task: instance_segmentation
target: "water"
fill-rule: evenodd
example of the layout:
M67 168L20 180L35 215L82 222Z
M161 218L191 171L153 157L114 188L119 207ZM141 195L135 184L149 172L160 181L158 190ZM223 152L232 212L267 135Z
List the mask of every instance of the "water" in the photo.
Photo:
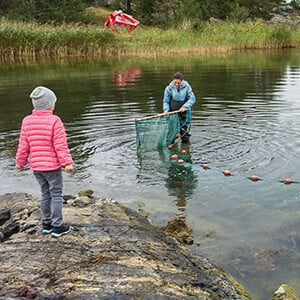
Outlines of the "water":
M39 195L39 190L30 170L16 172L14 165L14 157L22 118L31 112L31 103L28 95L35 86L44 85L54 90L58 97L55 113L61 117L68 133L69 143L76 167L74 174L64 174L65 194L74 194L82 188L93 188L99 197L112 198L137 210L137 201L143 201L151 219L161 226L174 217L184 218L194 232L195 243L190 249L211 259L233 275L250 291L254 299L268 299L281 283L289 283L300 293L300 215L299 210L300 186L297 182L286 186L281 180L289 178L300 183L300 99L300 66L299 51L265 53L259 52L222 56L178 58L159 60L76 61L4 63L0 66L0 169L1 194L8 192L27 192ZM178 145L172 150L166 149L138 156L136 151L134 119L162 112L163 89L171 79L172 74L178 70L182 71L193 88L198 100L193 109L192 136L190 145ZM178 167L170 163L170 154L179 153L183 149L187 150L191 163ZM248 177L254 174L263 179L253 183ZM224 169L230 169L232 176L223 176ZM204 170L201 163L208 163L210 168Z

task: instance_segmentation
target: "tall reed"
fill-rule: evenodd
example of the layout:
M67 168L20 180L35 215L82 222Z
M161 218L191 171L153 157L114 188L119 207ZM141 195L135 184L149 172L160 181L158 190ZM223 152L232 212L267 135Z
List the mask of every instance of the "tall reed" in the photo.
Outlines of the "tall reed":
M33 23L14 22L1 20L0 25L0 57L16 57L20 56L27 57L45 57L49 56L62 57L72 55L80 56L93 55L103 55L107 53L113 53L115 41L115 37L113 33L98 26L90 26L70 25L64 24L59 26L43 25L43 26Z
M123 47L134 53L142 55L165 55L194 53L225 52L236 50L255 49L267 49L291 47L296 47L300 45L300 28L289 27L281 24L268 24L262 21L251 21L243 23L234 23L230 22L214 23L205 22L199 25L196 31L187 21L175 28L162 31L158 29L145 29L133 32L127 40L126 47L124 43Z
M187 20L175 28L165 30L140 26L129 34L117 34L100 26L92 25L64 24L59 26L47 25L40 25L33 23L12 22L2 19L0 23L0 58L5 59L21 57L31 58L40 57L55 57L78 56L93 57L137 56L142 57L165 56L187 54L199 54L215 52L226 52L235 50L254 49L265 49L291 47L298 47L300 43L300 28L274 24L267 24L262 21L239 23L225 22L212 24L208 22L199 24L196 29Z

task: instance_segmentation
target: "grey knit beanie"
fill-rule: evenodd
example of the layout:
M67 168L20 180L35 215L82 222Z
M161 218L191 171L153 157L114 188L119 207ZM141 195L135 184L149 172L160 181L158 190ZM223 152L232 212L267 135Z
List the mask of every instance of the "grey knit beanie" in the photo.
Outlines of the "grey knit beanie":
M39 86L34 89L30 95L34 109L39 110L44 110L48 109L54 105L57 99L57 98L53 91L45 87L41 86Z

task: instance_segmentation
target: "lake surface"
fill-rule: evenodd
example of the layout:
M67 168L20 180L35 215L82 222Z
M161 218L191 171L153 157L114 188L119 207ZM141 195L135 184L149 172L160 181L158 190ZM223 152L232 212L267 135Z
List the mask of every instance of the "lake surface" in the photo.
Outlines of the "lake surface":
M92 188L98 197L111 198L137 210L144 203L143 209L149 213L149 218L159 225L165 225L170 219L183 218L194 231L194 243L190 248L195 252L211 259L233 275L248 289L255 299L268 299L281 283L291 284L300 295L300 101L300 51L284 51L279 52L257 52L219 56L179 58L150 60L126 59L111 61L75 61L4 63L0 64L0 174L1 194L9 192L26 192L39 195L38 186L30 170L17 172L14 166L14 159L22 117L31 113L30 93L37 85L44 85L54 90L58 97L55 113L64 121L76 170L73 174L64 174L64 194L74 194L82 188ZM182 71L193 88L197 101L193 108L191 144L186 145L179 143L172 149L154 150L149 154L137 155L135 125L136 119L162 112L163 91L175 71ZM170 163L170 154L179 153L183 149L187 150L192 165L177 167ZM263 179L255 182L248 179L254 174ZM288 185L282 182L287 177L296 182ZM232 176L223 176L224 169L230 170ZM209 169L202 169L202 163L208 163Z

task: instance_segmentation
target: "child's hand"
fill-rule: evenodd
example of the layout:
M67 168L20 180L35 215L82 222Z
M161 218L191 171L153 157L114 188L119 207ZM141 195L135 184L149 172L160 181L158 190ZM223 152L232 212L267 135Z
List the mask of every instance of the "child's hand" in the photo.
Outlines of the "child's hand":
M25 168L23 166L16 164L16 168L19 170L23 170Z
M73 165L71 163L70 165L66 165L64 169L65 169L65 172L69 173L73 171L74 169Z

